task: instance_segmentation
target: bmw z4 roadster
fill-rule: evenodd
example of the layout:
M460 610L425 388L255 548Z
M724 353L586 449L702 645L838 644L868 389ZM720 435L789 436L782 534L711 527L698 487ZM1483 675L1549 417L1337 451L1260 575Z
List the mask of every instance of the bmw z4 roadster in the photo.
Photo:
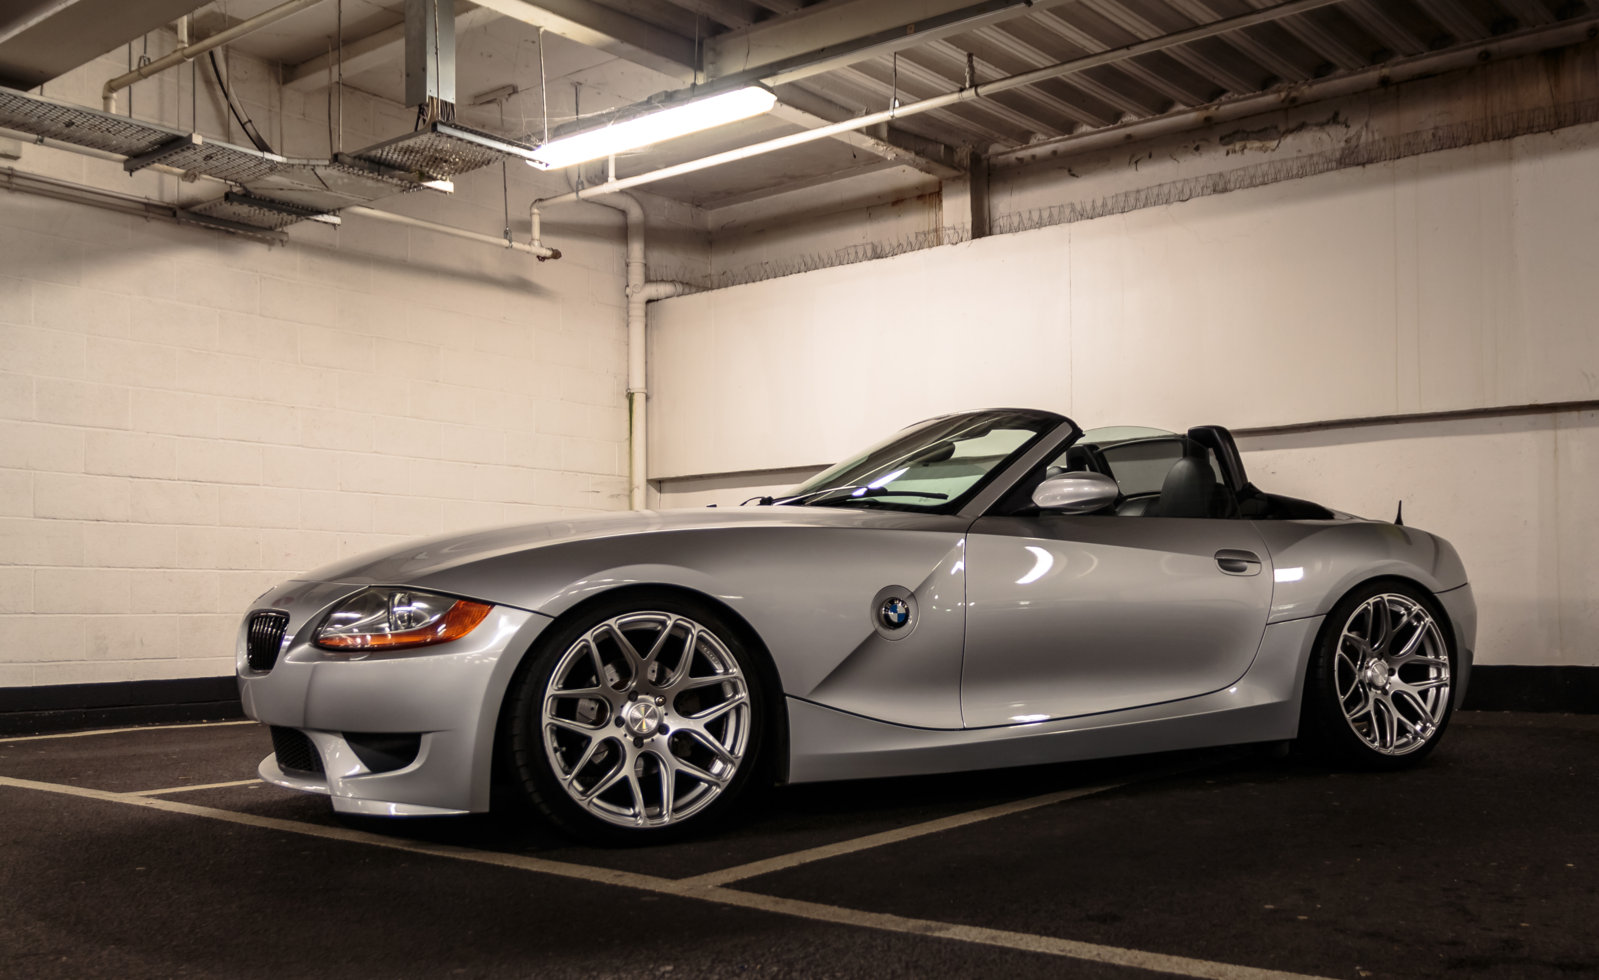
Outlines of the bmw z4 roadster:
M1178 434L1137 427L1091 430L1051 412L1007 409L944 416L915 425L780 496L740 508L628 513L429 539L318 570L260 596L239 631L237 667L245 712L270 727L274 751L259 768L271 784L330 796L337 812L374 815L433 815L486 810L499 779L568 833L599 840L650 840L707 824L754 784L884 777L1086 759L1227 744L1301 739L1339 763L1387 770L1416 763L1436 747L1466 686L1475 637L1475 604L1460 557L1446 540L1414 528L1356 517L1253 487L1228 431L1209 425Z

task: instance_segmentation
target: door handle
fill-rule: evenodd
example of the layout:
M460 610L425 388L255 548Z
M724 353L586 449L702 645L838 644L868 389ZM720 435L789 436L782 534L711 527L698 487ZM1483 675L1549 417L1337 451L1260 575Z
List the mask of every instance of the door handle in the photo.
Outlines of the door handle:
M1222 549L1215 554L1215 560L1221 571L1232 575L1249 576L1259 574L1262 568L1262 562L1258 555L1250 551L1233 549Z

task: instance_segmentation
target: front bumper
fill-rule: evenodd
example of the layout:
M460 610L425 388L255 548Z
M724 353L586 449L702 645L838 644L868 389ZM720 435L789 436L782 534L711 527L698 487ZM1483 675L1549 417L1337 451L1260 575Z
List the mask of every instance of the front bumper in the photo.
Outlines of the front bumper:
M408 651L354 654L323 650L310 644L311 634L331 606L365 586L347 584L295 582L262 598L253 611L279 609L290 615L281 652L270 670L253 670L246 660L247 630L241 625L236 665L245 715L267 725L302 732L313 747L321 772L281 765L276 752L260 763L261 778L285 788L328 794L336 811L370 815L429 815L482 811L488 809L495 727L513 671L550 618L524 610L498 605L473 633L450 643ZM416 755L398 768L379 771L368 765L350 739L386 735L418 737Z

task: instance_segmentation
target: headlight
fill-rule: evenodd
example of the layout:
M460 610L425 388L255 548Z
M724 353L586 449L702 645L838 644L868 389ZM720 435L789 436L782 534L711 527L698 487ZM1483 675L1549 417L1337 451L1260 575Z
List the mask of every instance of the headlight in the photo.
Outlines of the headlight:
M388 588L370 588L350 597L333 609L316 632L313 642L319 647L338 650L407 648L442 643L466 636L480 624L492 609L490 605L412 590Z

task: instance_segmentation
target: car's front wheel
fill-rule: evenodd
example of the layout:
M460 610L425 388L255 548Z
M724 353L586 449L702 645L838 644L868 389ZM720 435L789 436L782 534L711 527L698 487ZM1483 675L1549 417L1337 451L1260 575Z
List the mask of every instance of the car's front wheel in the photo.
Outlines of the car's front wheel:
M664 593L604 603L546 637L511 692L509 750L517 774L532 803L564 830L593 841L616 842L663 839L689 826L702 827L733 803L753 775L761 748L762 692L752 653L712 610Z
M1301 733L1316 748L1338 761L1369 769L1395 769L1414 764L1430 753L1442 736L1451 715L1455 657L1442 614L1432 596L1406 583L1377 581L1346 595L1328 616L1309 665Z

